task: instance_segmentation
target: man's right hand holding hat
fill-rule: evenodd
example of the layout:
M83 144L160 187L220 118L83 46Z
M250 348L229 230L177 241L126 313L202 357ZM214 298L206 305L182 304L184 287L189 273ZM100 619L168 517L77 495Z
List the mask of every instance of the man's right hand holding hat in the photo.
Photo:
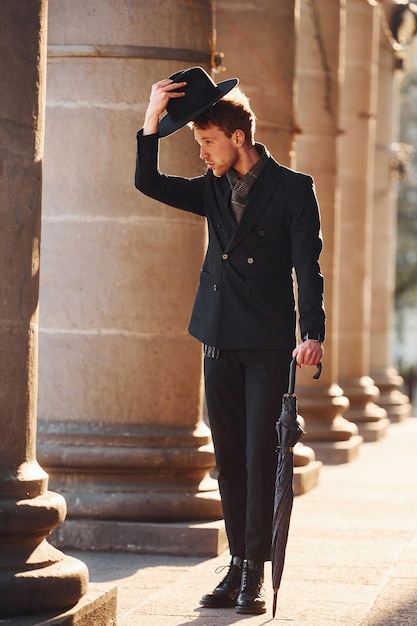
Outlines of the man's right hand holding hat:
M179 98L185 95L185 91L173 91L179 89L187 84L185 81L177 83L168 78L157 82L152 87L149 102L145 116L145 119L143 129L143 135L153 134L158 132L159 120L161 115L165 110L171 98Z

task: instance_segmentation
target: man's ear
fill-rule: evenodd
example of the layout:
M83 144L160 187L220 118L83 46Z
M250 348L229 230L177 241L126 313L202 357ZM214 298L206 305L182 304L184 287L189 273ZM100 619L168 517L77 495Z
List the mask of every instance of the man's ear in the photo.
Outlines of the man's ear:
M233 134L233 137L237 147L241 147L244 145L245 141L245 132L240 129L236 129Z

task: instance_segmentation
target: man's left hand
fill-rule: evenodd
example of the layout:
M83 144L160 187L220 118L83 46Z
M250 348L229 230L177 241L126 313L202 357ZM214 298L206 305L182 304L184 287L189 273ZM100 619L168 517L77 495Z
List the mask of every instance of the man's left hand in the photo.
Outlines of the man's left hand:
M296 355L297 363L300 367L304 365L315 366L321 361L324 353L323 343L311 340L307 340L297 345L292 354L293 358Z

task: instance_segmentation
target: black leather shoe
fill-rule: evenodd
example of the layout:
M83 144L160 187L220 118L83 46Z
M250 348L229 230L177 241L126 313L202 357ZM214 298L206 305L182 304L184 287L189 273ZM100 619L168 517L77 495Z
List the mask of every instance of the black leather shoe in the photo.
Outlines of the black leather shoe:
M262 614L266 612L265 600L263 598L263 589L262 589L264 577L264 563L258 562L251 560L246 560L243 565L242 574L242 581L241 590L236 601L236 613L243 614Z
M210 608L223 608L234 607L236 603L236 599L239 594L241 588L242 572L242 567L243 559L240 557L233 557L226 575L212 593L206 594L201 599L200 603L203 607Z

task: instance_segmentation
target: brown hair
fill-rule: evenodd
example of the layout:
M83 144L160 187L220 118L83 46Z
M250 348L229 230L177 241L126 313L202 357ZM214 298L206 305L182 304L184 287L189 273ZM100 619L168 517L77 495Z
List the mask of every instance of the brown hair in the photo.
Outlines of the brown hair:
M189 124L191 128L205 129L211 124L217 126L225 133L227 137L231 137L234 131L239 129L244 132L246 141L254 145L254 140L256 124L256 117L250 106L249 100L243 92L236 86L228 94L207 110L195 118Z

